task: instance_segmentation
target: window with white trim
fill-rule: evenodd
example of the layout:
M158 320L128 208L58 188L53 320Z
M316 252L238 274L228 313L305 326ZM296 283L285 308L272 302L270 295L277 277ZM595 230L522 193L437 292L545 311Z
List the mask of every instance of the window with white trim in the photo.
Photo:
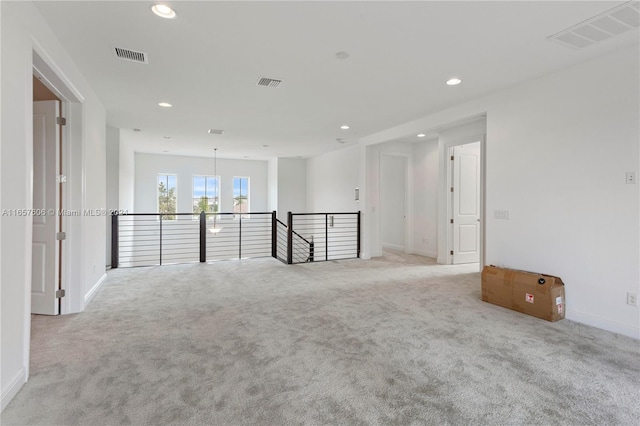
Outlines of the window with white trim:
M163 220L175 220L177 216L173 215L177 212L176 205L177 207L177 176L169 174L157 174L157 199L158 205L157 212L165 214L162 217Z
M220 202L219 198L220 190L220 180L219 176L200 176L193 176L193 192L192 203L194 215L204 211L206 213L218 213L220 210ZM208 217L209 220L213 219L213 214Z
M233 213L249 213L249 177L233 177Z

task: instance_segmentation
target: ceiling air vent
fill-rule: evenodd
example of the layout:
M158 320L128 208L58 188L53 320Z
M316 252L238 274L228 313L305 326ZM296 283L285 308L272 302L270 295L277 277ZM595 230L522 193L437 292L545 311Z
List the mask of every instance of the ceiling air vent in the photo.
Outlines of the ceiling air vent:
M640 27L640 8L639 3L631 1L606 11L589 19L550 36L546 39L574 48L583 48L625 32Z
M271 78L261 77L256 84L259 86L270 87L275 88L279 86L282 82L281 80L273 79Z
M222 135L224 132L224 130L218 129L209 129L208 132L210 134Z
M146 53L131 50L117 47L114 47L114 53L116 57L121 59L133 62L148 64L148 58Z

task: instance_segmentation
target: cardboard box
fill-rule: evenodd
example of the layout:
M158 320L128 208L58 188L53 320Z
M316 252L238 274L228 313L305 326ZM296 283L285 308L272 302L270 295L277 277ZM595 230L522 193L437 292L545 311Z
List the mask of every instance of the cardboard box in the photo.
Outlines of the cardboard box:
M557 321L564 318L566 309L565 300L564 284L559 277L523 271L501 268L493 266L484 266L482 273L482 300L494 304L550 321Z

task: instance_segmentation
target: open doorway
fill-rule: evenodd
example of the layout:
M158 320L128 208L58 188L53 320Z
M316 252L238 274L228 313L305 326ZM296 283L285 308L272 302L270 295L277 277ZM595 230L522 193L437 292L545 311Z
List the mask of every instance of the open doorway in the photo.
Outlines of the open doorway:
M61 124L60 120L61 100L41 82L41 79L34 75L33 80L33 213L32 257L31 313L35 314L56 315L60 314L61 266L61 218L60 211L62 191L60 180L61 158Z
M382 154L380 159L380 236L383 250L388 249L405 252L406 250L406 220L407 212L406 199L407 177L407 157L396 155Z
M440 263L451 264L478 263L480 269L484 263L484 236L485 232L483 216L484 208L484 135L476 135L457 139L456 141L443 144L443 175L444 180L442 192L444 196L440 198L444 205L440 228L444 234L443 242L447 246L441 252L445 261Z
M34 43L32 54L33 106L33 179L32 183L33 203L33 220L32 282L30 295L32 313L55 315L82 311L81 289L74 286L82 286L82 280L70 280L71 275L78 276L79 270L78 257L69 254L79 254L81 217L68 217L72 211L69 207L82 189L80 175L82 156L79 148L82 137L81 103L84 99L71 82L38 44ZM71 174L78 177L77 184L66 182ZM70 149L72 139L75 145L73 158ZM67 238L71 225L73 229L71 239ZM80 215L81 209L76 209L76 215ZM77 261L69 262L72 257ZM69 288L71 282L75 288Z

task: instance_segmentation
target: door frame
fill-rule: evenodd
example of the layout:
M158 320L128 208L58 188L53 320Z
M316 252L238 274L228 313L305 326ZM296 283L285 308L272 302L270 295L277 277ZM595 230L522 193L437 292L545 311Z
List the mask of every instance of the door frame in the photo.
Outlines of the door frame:
M61 191L60 209L68 210L84 205L83 198L84 163L81 155L77 155L78 149L82 152L81 148L82 140L82 104L84 98L75 86L36 40L32 39L32 59L29 72L34 75L50 90L60 99L60 114L67 119L67 125L61 127L60 154L60 174L64 174L68 179ZM60 222L62 227L60 231L67 232L67 239L62 242L60 249L56 243L56 248L61 259L60 266L61 288L68 294L61 300L59 314L81 312L84 308L82 269L84 255L82 249L82 223L73 223L68 216L63 215ZM31 287L28 286L28 301L27 324L30 324ZM82 217L73 217L74 222L82 222ZM30 167L33 168L33 159L31 154ZM72 143L77 149L71 150ZM30 187L33 192L33 180ZM77 261L71 262L72 257Z
M438 262L449 265L453 264L453 257L450 252L453 250L453 227L450 222L453 212L453 199L450 195L450 189L453 184L453 165L450 158L453 154L453 148L457 146L480 142L480 226L479 263L480 271L485 263L486 208L486 138L484 134L477 134L447 143L442 147L440 160L441 170L444 170L445 179L442 180L443 184L440 189L444 195L445 205L444 211L440 219L440 229L445 229L446 239L446 248L443 259L439 257Z

